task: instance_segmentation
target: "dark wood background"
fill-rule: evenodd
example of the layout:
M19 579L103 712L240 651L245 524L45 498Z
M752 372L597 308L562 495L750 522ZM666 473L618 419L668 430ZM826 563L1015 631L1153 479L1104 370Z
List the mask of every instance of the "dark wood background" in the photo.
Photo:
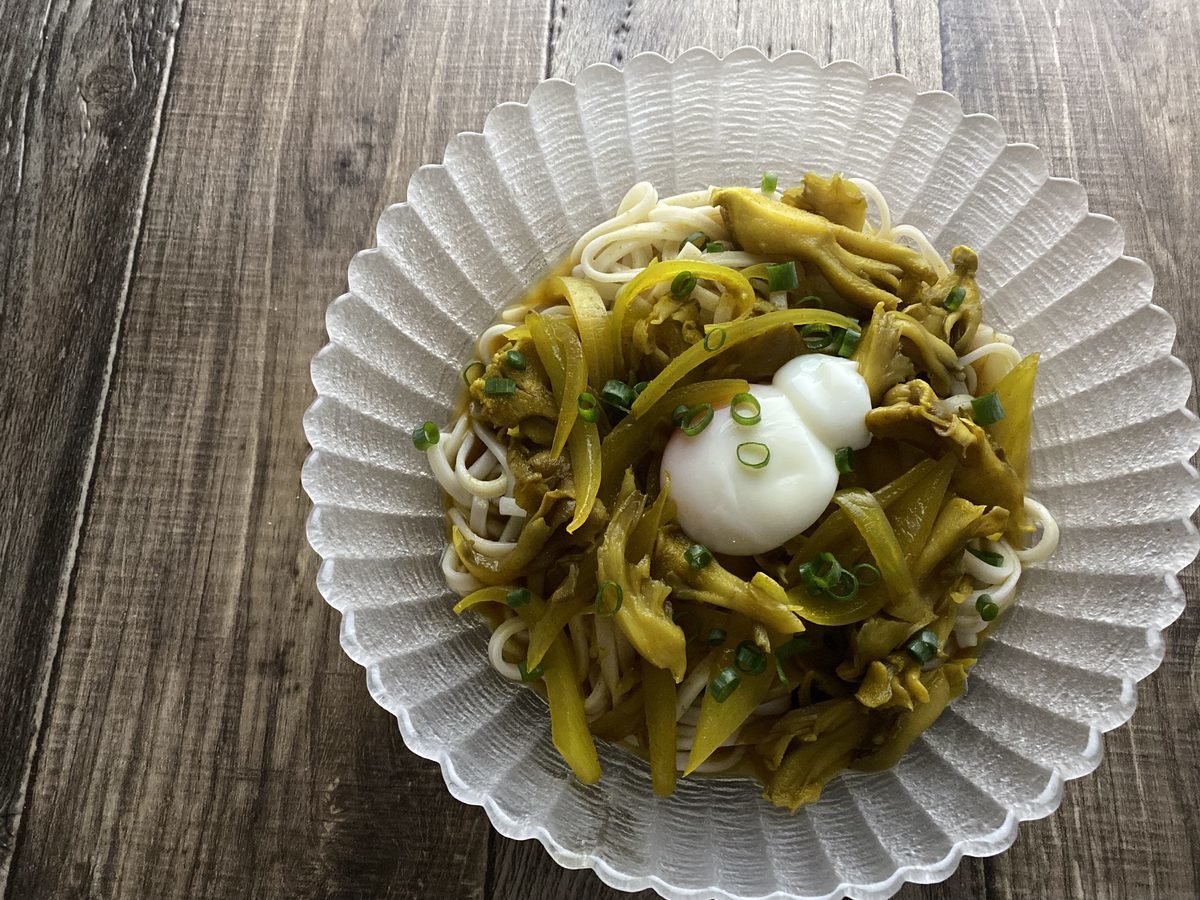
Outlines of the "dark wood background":
M924 89L942 87L1047 152L1052 172L1081 180L1095 208L1125 225L1129 252L1148 259L1157 276L1156 298L1180 323L1178 351L1194 370L1199 362L1200 8L1193 0L875 0L651 2L632 0L0 0L0 709L0 898L375 897L539 900L617 897L590 874L557 869L538 845L498 838L481 811L450 799L436 766L411 755L337 643L338 621L313 588L317 559L305 544L301 415L312 398L307 362L324 341L323 308L343 289L350 254L370 244L379 211L404 197L408 175L500 101L525 98L539 80L652 48L671 56L694 44L722 52L743 44L856 60L873 73L900 71ZM1200 895L1200 614L1194 606L1168 634L1164 667L1144 684L1134 721L1106 737L1106 760L1095 775L1069 785L1059 813L1023 827L1013 849L991 860L968 859L944 885L905 888L903 898L1194 898ZM1196 570L1183 577L1194 600Z

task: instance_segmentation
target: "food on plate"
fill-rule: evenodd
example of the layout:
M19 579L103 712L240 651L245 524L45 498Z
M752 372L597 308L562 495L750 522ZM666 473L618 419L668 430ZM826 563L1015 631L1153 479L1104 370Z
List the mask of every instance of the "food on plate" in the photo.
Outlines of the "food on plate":
M682 774L756 776L770 801L792 810L815 801L828 780L844 769L871 771L891 767L963 689L983 636L1014 601L1022 567L1046 560L1058 544L1055 520L1025 491L1037 361L985 321L974 250L957 245L944 261L920 230L893 222L884 196L866 180L811 173L784 191L770 173L756 187L719 187L661 199L648 182L633 186L612 217L581 236L566 263L502 312L478 339L477 357L463 369L463 402L449 428L423 422L412 435L444 491L449 540L441 562L447 583L462 598L454 610L481 614L493 630L487 651L498 673L541 690L549 704L553 742L579 779L590 784L601 776L596 739L617 743L648 760L654 791L670 795Z

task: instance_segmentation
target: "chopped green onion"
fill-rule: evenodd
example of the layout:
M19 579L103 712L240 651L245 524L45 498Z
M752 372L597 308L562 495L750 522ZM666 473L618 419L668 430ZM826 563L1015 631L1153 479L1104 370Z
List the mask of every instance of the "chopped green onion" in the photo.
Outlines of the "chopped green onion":
M767 276L768 290L772 292L793 290L799 287L798 277L794 260L778 264L768 264L767 269Z
M926 663L938 654L940 648L938 634L926 628L910 639L905 648L910 655L919 662Z
M589 392L582 392L577 397L577 404L580 418L587 422L592 423L596 421L598 417L598 402L593 394Z
M839 562L832 553L825 551L800 567L799 574L806 587L812 593L818 593L836 585L840 581L843 569Z
M975 423L981 426L988 426L1005 418L1005 412L996 392L994 391L973 399L971 404L972 410L972 416Z
M706 547L701 544L696 543L688 547L684 553L684 557L690 568L697 570L703 569L713 561L713 555Z
M703 250L708 241L708 237L703 231L694 231L686 237L681 243L679 248L681 252L689 243L693 244L699 249Z
M704 249L704 252L709 253L715 253L724 252L726 248L724 243L719 241L709 241Z
M968 546L965 549L978 559L987 565L994 567L999 567L1003 566L1005 562L1005 558L1002 554Z
M689 297L695 289L697 282L696 276L690 271L682 271L675 276L670 285L670 294L677 299L683 300Z
M422 451L427 450L438 443L440 439L440 432L436 425L431 421L427 421L415 429L412 434L412 440L416 448Z
M734 667L726 666L720 670L710 681L708 687L708 692L716 702L721 703L728 699L741 683L741 679Z
M505 602L511 608L516 609L525 605L531 601L532 595L528 589L524 588L519 588L507 592L505 596Z
M598 586L595 601L596 611L598 615L611 618L620 610L623 604L623 588L616 581L605 581Z
M545 671L545 664L541 663L532 670L527 669L526 661L522 660L517 665L522 682L529 682L541 679L544 675Z
M737 646L734 656L734 663L737 669L744 673L751 675L759 675L765 670L767 661L765 653L753 641L745 640Z
M859 591L859 581L855 574L848 570L843 570L841 576L836 584L825 589L825 593L830 597L839 601L847 601L856 597Z
M828 325L814 323L806 325L801 329L801 339L807 349L815 351L825 350L834 344L834 330Z
M762 175L760 187L762 192L766 194L773 194L777 191L778 181L777 174L766 170Z
M727 338L726 330L722 328L707 332L702 343L707 351L713 352L721 348L724 344Z
M990 595L985 593L979 596L976 602L976 608L983 621L990 622L996 618L1000 610L998 605L992 599Z
M707 643L712 646L717 646L723 643L727 637L727 632L721 628L713 628L709 633L706 639Z
M756 469L764 468L769 463L771 455L770 448L763 442L745 442L737 445L736 452L738 461L749 468Z
M949 311L956 311L961 307L966 295L966 289L961 286L955 286L948 294L943 302L943 307Z
M789 298L788 303L788 309L794 309L807 308L824 309L824 302L820 297L813 295L809 295L798 299Z
M854 566L852 570L854 574L858 579L860 586L867 587L878 583L881 577L881 572L877 567L869 563L859 563Z
M740 425L749 426L759 423L761 419L761 403L754 395L747 392L743 392L735 395L731 400L730 413L733 420ZM744 411L743 408L749 408L749 412Z
M477 379L482 376L486 370L486 366L481 361L472 361L464 367L461 374L464 382L468 387Z
M839 473L844 474L851 474L854 470L854 453L853 448L847 446L838 448L835 452L835 464Z
M606 382L600 393L601 399L613 406L626 411L631 407L637 395L634 388L619 380L613 379Z
M640 396L643 391L649 386L649 381L642 381L633 385L632 388L636 396Z
M778 660L782 661L786 661L792 657L811 648L811 641L807 638L798 636L790 639L775 649L775 654Z
M849 358L855 351L861 339L861 332L855 329L847 328L842 331L841 338L839 343L837 352L840 357Z
M516 393L516 382L512 379L501 377L495 377L491 378L487 378L484 383L484 393L491 396L509 396Z
M506 361L508 368L517 371L524 371L527 367L527 359L524 353L518 350L511 350L506 353Z
M703 403L696 406L689 408L678 426L688 437L693 437L704 431L713 420L714 416L713 406L709 403Z
M692 408L685 404L680 404L672 410L671 421L675 427L682 428Z

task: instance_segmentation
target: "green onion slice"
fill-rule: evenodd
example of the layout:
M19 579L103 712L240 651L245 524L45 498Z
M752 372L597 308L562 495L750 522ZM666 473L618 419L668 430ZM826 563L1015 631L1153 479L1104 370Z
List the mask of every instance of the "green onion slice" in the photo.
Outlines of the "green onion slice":
M994 567L1000 567L1004 565L1005 559L1002 554L968 546L965 549L978 559L987 565Z
M524 371L527 367L527 359L524 353L518 350L511 350L506 353L506 363L509 368L515 371Z
M579 417L586 422L593 423L598 419L598 402L595 396L589 392L582 392L577 397L577 402Z
M801 298L788 298L788 309L800 309L805 308L824 309L824 302L820 297L813 295L809 295Z
M713 628L709 633L706 639L707 643L712 646L717 646L723 643L727 637L727 632L721 628Z
M505 602L510 608L517 609L525 605L531 601L532 595L528 589L524 588L519 588L507 592L505 596Z
M841 578L843 569L839 562L832 553L826 551L819 554L812 560L804 564L800 570L800 576L811 593L823 591L837 584Z
M708 242L708 237L703 231L694 231L686 237L681 243L679 248L681 252L689 243L693 244L699 249L703 250Z
M749 468L758 469L766 467L770 460L771 453L769 447L763 442L745 442L737 445L736 452L738 461Z
M414 445L417 449L422 451L427 450L438 443L440 439L440 432L436 425L431 421L427 421L412 431L412 440Z
M684 552L684 557L690 568L697 570L703 569L713 561L713 555L706 547L701 544L696 543L688 547Z
M943 302L943 307L949 311L956 311L961 307L966 295L966 289L961 286L955 286L948 294Z
M860 584L856 575L851 570L843 570L837 583L825 589L825 593L830 597L839 601L849 601L857 596Z
M983 621L990 622L996 618L1000 610L998 605L992 599L990 595L985 593L979 596L976 602L976 608Z
M516 383L513 379L501 377L495 377L491 378L487 378L484 383L484 393L491 396L510 396L516 393Z
M778 264L768 264L767 269L767 276L768 290L772 292L793 290L799 287L797 271L794 261Z
M639 396L649 385L649 381L641 381L632 386L635 396Z
M697 282L696 276L690 271L682 271L677 274L672 281L670 287L670 294L677 299L683 300L689 297L695 289Z
M753 394L746 392L735 394L731 401L730 408L731 417L738 425L749 426L759 423L761 419L761 403Z
M881 575L880 569L871 563L857 563L852 570L862 587L869 587L879 582Z
M766 654L753 641L745 640L738 644L734 654L734 664L737 669L744 673L751 675L759 675L765 670L767 662Z
M682 428L692 408L685 404L680 404L673 409L671 416L672 423L675 427Z
M712 352L720 349L724 344L727 338L726 330L722 328L718 328L706 333L703 342L704 348L708 351Z
M736 670L733 666L727 666L719 670L710 681L708 687L708 692L716 702L721 703L728 699L741 683L741 679Z
M724 252L726 248L724 243L719 241L709 241L704 249L704 252L709 253L715 253Z
M981 426L988 426L1005 418L1005 412L996 392L994 391L973 399L971 404L972 410L972 417L975 423Z
M465 366L461 373L464 383L469 387L474 381L483 376L486 370L486 366L481 361L472 361Z
M778 177L776 173L765 171L762 176L760 186L762 192L766 194L775 194L778 184Z
M840 357L849 358L855 351L861 339L861 332L855 329L848 328L843 330L837 352Z
M854 472L854 450L847 446L838 448L835 452L835 464L839 473L844 474L848 474Z
M545 671L545 664L541 663L531 670L527 668L526 661L522 660L517 665L521 678L522 682L530 682L541 679L544 675Z
M714 412L712 405L706 402L693 407L688 408L678 426L689 437L695 436L704 431L713 420Z
M822 324L807 324L801 330L801 339L807 349L815 351L826 350L834 344L834 332L830 326Z
M637 396L634 388L617 379L611 379L605 383L600 393L601 399L609 404L627 412Z
M606 617L614 617L623 605L623 588L616 581L604 581L597 588L595 603L597 614Z
M908 653L919 662L925 663L932 659L940 651L937 633L926 628L910 639L905 648Z

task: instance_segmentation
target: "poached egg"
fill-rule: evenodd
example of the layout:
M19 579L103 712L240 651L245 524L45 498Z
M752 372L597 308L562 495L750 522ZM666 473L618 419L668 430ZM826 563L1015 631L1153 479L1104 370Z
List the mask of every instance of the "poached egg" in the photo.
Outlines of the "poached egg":
M770 385L750 385L749 392L759 401L761 418L755 425L741 425L732 418L729 406L717 409L709 426L693 437L677 429L667 443L660 470L670 478L671 492L683 531L716 553L749 556L776 548L812 525L831 501L839 483L834 451L845 446L859 450L871 442L865 419L871 407L869 390L854 361L818 353L796 357L777 370ZM738 460L738 446L752 441L769 447L770 459L762 468L753 468Z

